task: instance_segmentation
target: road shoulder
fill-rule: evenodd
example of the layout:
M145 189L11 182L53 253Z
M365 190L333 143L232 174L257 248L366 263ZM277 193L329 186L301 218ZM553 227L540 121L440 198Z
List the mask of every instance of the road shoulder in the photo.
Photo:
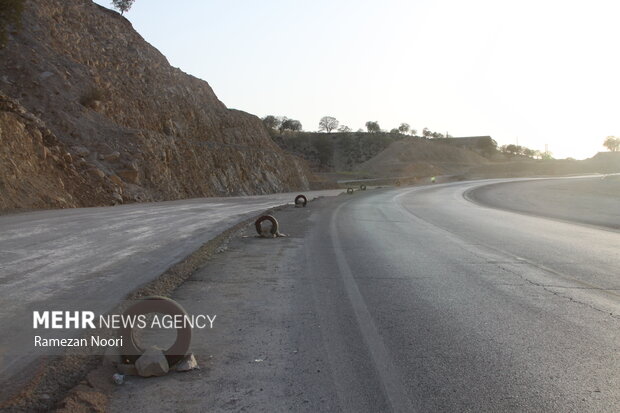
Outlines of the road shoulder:
M138 377L128 377L126 383L115 390L110 399L110 411L152 411L155 404L160 412L180 409L184 411L242 411L339 411L327 362L322 351L320 324L315 311L311 283L304 269L304 236L310 229L312 210L334 200L318 200L310 203L307 208L282 208L274 212L286 237L267 239L257 237L252 225L246 226L236 234L226 248L210 260L173 293L171 297L185 305L188 313L205 313L218 315L212 330L196 331L191 348L203 369L185 373L169 373L166 377L145 379Z

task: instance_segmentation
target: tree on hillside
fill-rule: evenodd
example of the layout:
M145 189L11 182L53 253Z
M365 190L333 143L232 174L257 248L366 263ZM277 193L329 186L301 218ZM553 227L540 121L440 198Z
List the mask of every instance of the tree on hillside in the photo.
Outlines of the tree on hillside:
M410 129L410 125L406 123L401 123L398 129L401 133L406 134Z
M272 115L268 115L263 118L262 119L264 125L269 129L275 130L279 128L281 122L279 119Z
M510 144L508 145L502 145L499 149L503 154L511 156L523 156L534 159L553 159L550 152L545 154L545 153L522 146L518 145ZM491 155L491 149L497 145L494 140L490 139L491 144L485 144L485 146L488 146L488 151Z
M394 128L390 130L390 134L400 134L400 130L398 128Z
M281 135L286 128L285 127L285 122L289 120L288 119L286 116L278 116L277 118L278 124L277 128Z
M324 131L328 133L337 128L339 124L339 122L336 118L329 116L325 116L320 119L319 126L319 131Z
M287 130L294 131L301 131L302 129L302 125L300 121L292 119L287 119L282 122L281 129L281 131Z
M605 140L603 144L609 151L613 152L617 152L620 148L620 138L619 138L612 136L608 136Z
M338 127L338 132L344 133L351 132L352 130L351 128L345 125L342 125Z
M367 121L365 125L369 133L376 133L381 131L381 129L378 122L376 121Z
M541 159L546 160L550 160L554 159L551 152L550 151L546 151L541 153Z
M121 15L125 12L129 11L135 1L136 0L112 0L112 3L115 8L121 12Z
M416 136L417 134L417 130L415 129L410 129L409 133L411 134L409 135Z
M426 128L423 128L422 134L425 138L429 138L432 134L432 133L429 129L425 127Z
M6 44L8 36L7 33L8 26L19 26L22 12L24 7L24 0L2 0L0 3L0 48L3 48Z
M502 145L500 149L502 153L503 153L507 155L512 156L518 155L520 151L518 146L513 144L508 144L510 145Z

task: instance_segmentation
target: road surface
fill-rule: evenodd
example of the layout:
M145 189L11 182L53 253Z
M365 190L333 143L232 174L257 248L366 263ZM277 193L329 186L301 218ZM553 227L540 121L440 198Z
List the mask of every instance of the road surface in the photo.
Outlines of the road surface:
M468 198L483 205L529 214L599 226L620 229L620 174L614 174L594 177L528 180L486 185L472 189L465 194Z
M308 208L280 210L277 216L289 237L268 240L239 235L225 253L218 255L174 293L190 313L207 312L218 316L213 330L197 332L192 347L203 369L189 373L178 373L155 379L130 378L111 395L111 411L182 411L515 412L613 412L620 407L620 278L618 272L620 235L618 231L484 207L464 199L464 192L490 182L466 182L414 188L382 189L314 201Z
M0 385L5 385L14 373L25 374L24 367L32 357L32 310L61 310L84 307L99 314L108 311L117 305L128 293L152 280L218 234L240 222L270 208L292 202L296 193L228 198L205 198L155 203L135 204L113 207L52 210L0 216L0 331L4 332L0 337ZM339 190L307 191L308 198L339 194Z

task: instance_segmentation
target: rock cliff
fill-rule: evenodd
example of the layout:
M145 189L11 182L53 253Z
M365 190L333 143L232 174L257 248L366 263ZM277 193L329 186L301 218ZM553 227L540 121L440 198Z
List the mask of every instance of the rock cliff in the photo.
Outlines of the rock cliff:
M0 50L0 88L2 104L0 111L0 156L2 172L0 188L9 188L0 195L2 209L102 205L121 202L176 199L189 197L256 194L307 188L309 171L303 161L286 154L273 142L258 117L239 111L227 109L207 83L170 66L166 58L139 35L127 19L88 0L27 0L20 31L10 33L6 48Z

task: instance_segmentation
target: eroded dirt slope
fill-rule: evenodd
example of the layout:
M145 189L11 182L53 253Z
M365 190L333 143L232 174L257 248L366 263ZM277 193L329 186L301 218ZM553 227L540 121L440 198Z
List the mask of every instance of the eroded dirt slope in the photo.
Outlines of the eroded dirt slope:
M379 177L425 176L461 173L471 167L484 164L490 162L485 158L470 150L453 146L430 140L405 139L393 143L383 151L371 159L357 166L357 170L367 172Z

